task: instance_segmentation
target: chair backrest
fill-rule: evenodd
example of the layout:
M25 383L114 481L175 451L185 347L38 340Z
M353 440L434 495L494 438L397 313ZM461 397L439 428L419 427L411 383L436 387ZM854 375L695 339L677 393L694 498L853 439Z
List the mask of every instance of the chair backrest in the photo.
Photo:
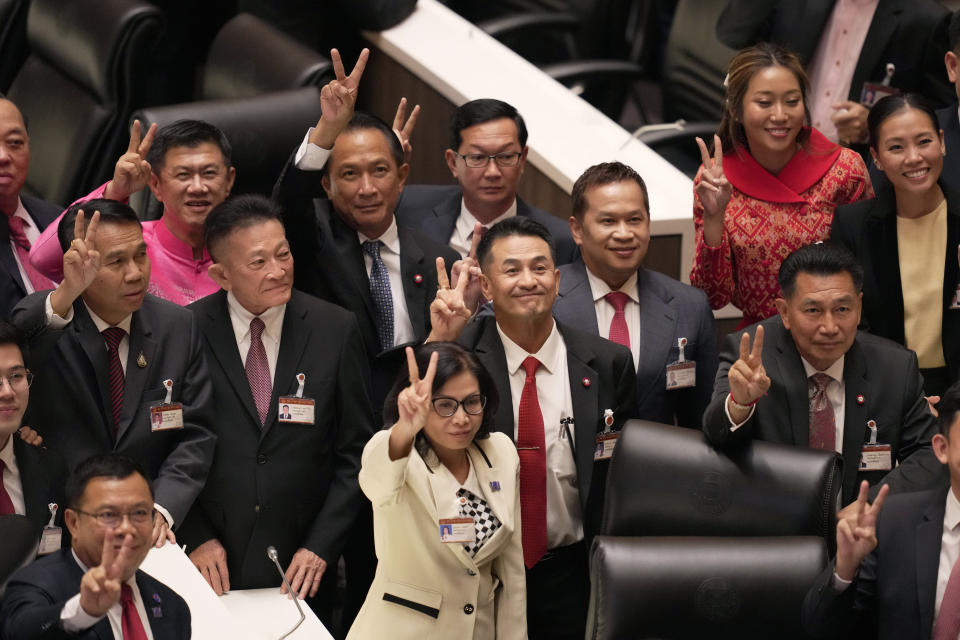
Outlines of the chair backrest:
M119 141L128 135L123 126L137 92L138 82L144 81L141 62L163 26L160 13L152 4L142 0L31 0L27 28L30 54L10 86L8 95L28 118L31 138L31 163L26 190L52 202L68 202L87 191L112 170Z
M682 118L688 121L710 121L719 122L723 112L724 91L723 84L728 64L735 52L719 42L715 33L717 21L725 3L714 0L679 0L674 17L666 48L662 77L663 97L663 120L667 122Z
M26 34L26 20L29 7L29 0L0 0L0 92L6 92L11 81L26 59L29 52Z
M237 174L232 194L259 193L269 196L283 166L303 138L308 128L316 123L321 113L319 89L314 86L234 100L215 100L147 108L136 112L133 117L162 127L177 120L186 118L206 121L220 128L230 142L232 149L232 162ZM145 220L160 216L154 199L145 190L130 202Z
M220 29L211 46L204 68L200 95L201 99L208 100L249 97L266 93L310 86L320 86L333 77L332 63L325 57L253 15L248 13L240 13L230 20Z
M597 536L592 543L590 566L591 592L586 636L598 640L641 640L647 638L666 640L734 639L738 640L807 638L801 626L801 608L806 593L828 560L824 541L817 537L712 538L708 537L653 537L643 538Z
M659 536L670 535L733 536L738 535L761 536L810 535L833 539L836 503L841 483L839 456L833 452L755 441L735 449L715 450L700 431L633 419L625 424L609 468L601 533L613 536Z
M25 516L16 514L0 515L0 538L3 542L3 549L0 555L0 591L11 575L36 553L40 532L33 522Z

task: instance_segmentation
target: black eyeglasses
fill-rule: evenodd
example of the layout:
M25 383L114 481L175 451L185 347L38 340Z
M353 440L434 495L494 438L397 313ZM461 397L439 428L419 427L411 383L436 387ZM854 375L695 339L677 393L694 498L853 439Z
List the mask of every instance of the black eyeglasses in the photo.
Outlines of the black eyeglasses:
M482 168L487 166L490 160L494 160L498 167L513 167L517 165L522 154L518 152L502 152L496 154L490 155L478 153L464 154L458 154L464 161L467 167L472 168Z
M486 399L484 395L478 393L469 396L460 401L453 398L440 396L432 399L434 410L440 417L449 417L454 415L460 405L468 415L480 415L485 407Z
M87 512L77 509L72 510L78 513L96 519L100 525L109 528L114 528L120 526L125 516L135 525L142 525L153 522L156 514L156 509L148 509L142 508L123 513L112 511L103 511L96 513Z

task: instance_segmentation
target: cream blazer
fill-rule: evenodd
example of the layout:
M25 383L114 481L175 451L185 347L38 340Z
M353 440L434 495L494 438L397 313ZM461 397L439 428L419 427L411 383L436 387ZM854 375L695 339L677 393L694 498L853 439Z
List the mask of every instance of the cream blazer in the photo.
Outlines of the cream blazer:
M437 502L430 481L431 470L414 448L408 457L390 462L388 451L389 429L376 433L364 448L359 484L373 505L375 542L378 562L375 578L365 601L349 633L348 640L362 640L383 638L420 640L441 639L523 640L527 639L525 575L521 545L518 473L519 459L513 442L503 433L492 433L490 438L474 442L467 450L485 500L503 524L472 559L459 544L448 544L440 541Z

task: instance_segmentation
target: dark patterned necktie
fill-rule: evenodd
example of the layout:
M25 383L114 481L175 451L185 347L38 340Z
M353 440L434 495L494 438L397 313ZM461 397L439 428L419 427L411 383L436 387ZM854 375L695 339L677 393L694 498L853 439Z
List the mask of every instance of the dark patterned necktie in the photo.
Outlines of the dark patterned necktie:
M614 308L614 315L611 321L608 336L610 340L626 347L630 349L630 337L628 328L625 317L625 306L630 297L622 291L615 291L608 293L604 296L607 302L611 304Z
M116 438L122 413L125 384L125 377L118 350L121 341L126 334L124 330L118 327L109 327L102 332L108 351L108 378L110 394L114 437Z
M809 447L829 451L835 451L835 433L836 427L834 409L826 393L827 386L832 379L824 373L817 373L810 377L815 387L814 394L810 399L809 412Z
M386 267L380 256L380 248L384 244L379 241L366 241L362 243L362 251L371 258L372 263L369 275L369 287L376 313L377 327L381 348L385 350L393 347L394 337L394 312L391 287Z
M265 327L263 320L255 316L250 323L250 344L245 365L245 369L248 381L257 409L261 425L264 426L269 407L272 388L266 354L262 339L262 333Z
M461 502L461 517L473 517L475 528L475 541L471 544L463 544L464 550L473 558L483 545L500 527L501 523L489 507L485 500L464 488L460 488L456 493Z

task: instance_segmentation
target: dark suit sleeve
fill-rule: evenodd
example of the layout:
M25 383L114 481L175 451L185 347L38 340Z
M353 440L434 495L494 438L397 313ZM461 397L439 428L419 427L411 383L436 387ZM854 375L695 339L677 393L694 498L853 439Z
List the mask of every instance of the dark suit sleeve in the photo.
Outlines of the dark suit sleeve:
M718 356L713 315L705 294L697 291L703 303L699 307L699 314L697 330L697 351L689 356L696 360L696 384L694 388L685 390L681 401L677 407L677 419L680 426L695 428L701 425L704 413L711 400L718 364Z
M719 17L716 27L716 33L718 40L728 47L735 49L741 49L770 38L772 21L778 2L774 0L730 0Z
M56 640L77 637L67 633L60 625L60 615L66 600L61 601L47 589L31 580L24 579L22 570L10 580L4 593L0 629L0 638L14 640Z
M41 364L49 357L59 335L59 331L48 331L45 310L46 298L50 292L45 291L33 293L27 296L16 305L11 315L11 321L24 335L30 347L27 365L35 370L39 369Z
M851 585L841 592L836 592L832 585L832 579L835 568L834 562L830 562L817 578L807 593L802 606L802 623L807 633L814 638L856 637L849 634L858 626L859 620L871 617L868 612L873 610L876 594L876 557L874 552L865 558L858 574Z
M366 381L369 377L367 361L358 325L355 320L351 320L348 333L341 346L336 392L338 416L334 457L335 471L328 494L302 545L328 562L336 562L346 541L346 537L356 516L365 502L358 483L362 449L375 431Z
M164 461L153 484L155 501L170 512L177 527L182 522L194 501L204 486L213 458L216 437L211 428L214 408L211 382L201 342L199 327L195 318L191 316L187 367L179 396L173 399L182 404L184 428L179 431L179 441Z

